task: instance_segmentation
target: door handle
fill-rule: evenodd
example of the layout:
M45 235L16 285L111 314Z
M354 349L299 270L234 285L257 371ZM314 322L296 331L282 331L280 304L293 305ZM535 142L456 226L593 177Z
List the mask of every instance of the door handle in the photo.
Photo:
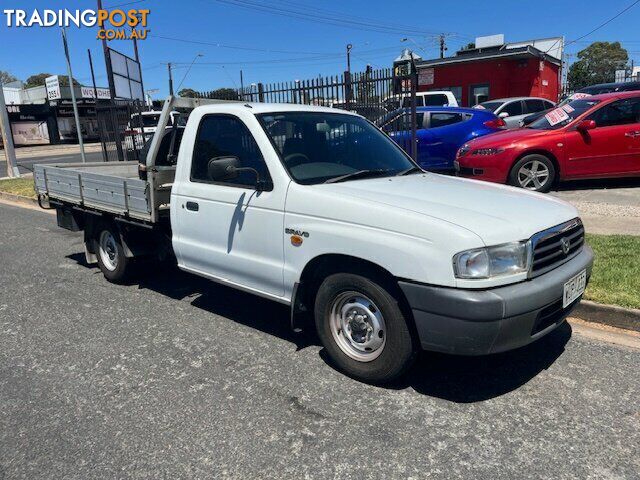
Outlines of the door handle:
M625 136L630 137L636 137L640 136L640 131L630 131L625 133Z
M186 208L191 211L198 211L199 209L199 204L195 202L189 201L187 202L186 203Z

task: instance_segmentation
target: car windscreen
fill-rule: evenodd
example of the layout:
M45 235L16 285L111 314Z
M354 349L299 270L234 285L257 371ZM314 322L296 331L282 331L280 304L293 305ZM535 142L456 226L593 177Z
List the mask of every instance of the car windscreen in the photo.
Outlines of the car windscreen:
M485 102L476 106L476 108L480 108L490 110L490 111L494 112L503 105L504 105L505 102Z
M302 184L316 184L355 174L365 173L360 177L365 178L368 171L373 176L393 176L411 169L416 166L401 149L388 137L369 122L361 117L346 114L317 112L285 112L256 115L279 154L286 169L295 181Z
M599 100L595 100L588 98L583 98L572 101L565 105L551 110L528 126L527 128L542 130L551 130L558 129L567 125L600 102Z
M130 124L132 128L140 127L140 122L142 118L142 126L147 128L150 127L157 127L160 118L160 114L154 115L141 115L135 114L131 117Z

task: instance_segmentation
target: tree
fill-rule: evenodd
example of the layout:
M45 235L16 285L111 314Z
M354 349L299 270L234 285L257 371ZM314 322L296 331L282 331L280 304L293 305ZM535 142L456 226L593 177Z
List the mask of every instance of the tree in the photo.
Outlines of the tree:
M0 70L0 83L5 84L17 81L18 79L14 76L8 72Z
M179 91L177 95L181 97L188 97L195 98L199 97L199 93L194 90L190 88L184 88Z
M25 88L28 88L45 85L45 79L53 74L47 73L38 73L40 74L33 75L28 78L25 83ZM69 80L67 75L59 75L60 86L69 86ZM81 86L81 83L74 78L73 81L75 86Z
M207 93L207 98L213 99L228 100L239 100L239 96L237 91L232 88L220 88Z
M619 42L594 42L586 48L577 53L578 60L571 65L568 74L568 82L570 90L574 91L587 86L600 83L607 83L615 81L615 71L623 69L627 66L628 58L627 50L623 48Z

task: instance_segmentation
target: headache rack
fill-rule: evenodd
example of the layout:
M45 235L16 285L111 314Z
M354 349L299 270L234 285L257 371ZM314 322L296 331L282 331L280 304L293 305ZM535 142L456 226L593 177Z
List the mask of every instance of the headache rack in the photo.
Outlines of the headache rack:
M532 256L530 266L530 277L534 278L550 271L574 257L581 251L584 244L584 238L585 232L581 219L577 218L570 221L538 233L531 238L532 252Z
M146 160L147 180L139 179L139 162L102 162L63 164L36 164L34 170L35 189L40 200L53 200L78 207L105 212L124 217L153 223L158 222L162 216L168 215L171 189L175 176L176 165L164 166L156 165L156 160L162 139L169 124L171 112L177 109L190 110L202 105L239 102L222 100L185 98L172 96L165 101L158 125L151 142Z

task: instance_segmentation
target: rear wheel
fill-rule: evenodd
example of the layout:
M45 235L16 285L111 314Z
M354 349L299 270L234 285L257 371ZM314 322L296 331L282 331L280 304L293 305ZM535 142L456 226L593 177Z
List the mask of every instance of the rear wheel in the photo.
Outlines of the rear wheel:
M374 383L388 382L398 377L412 364L416 351L409 326L398 304L387 288L378 283L359 275L341 273L328 276L322 283L318 291L315 304L315 318L318 334L327 352L338 368L349 375L361 380Z
M524 157L514 164L510 173L509 180L509 184L526 189L539 192L548 192L555 181L556 175L556 171L552 161L546 156L539 154L531 154Z
M104 276L111 282L118 283L123 282L128 276L131 262L125 255L119 234L113 226L108 225L104 225L97 229L96 244L96 250L99 266Z

